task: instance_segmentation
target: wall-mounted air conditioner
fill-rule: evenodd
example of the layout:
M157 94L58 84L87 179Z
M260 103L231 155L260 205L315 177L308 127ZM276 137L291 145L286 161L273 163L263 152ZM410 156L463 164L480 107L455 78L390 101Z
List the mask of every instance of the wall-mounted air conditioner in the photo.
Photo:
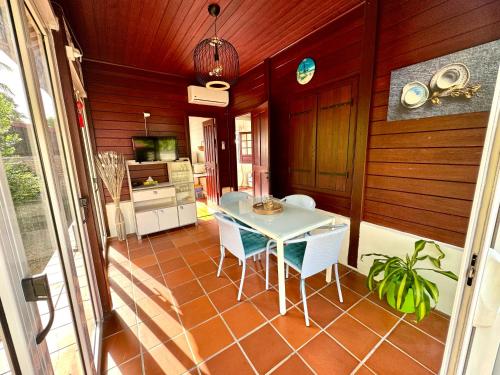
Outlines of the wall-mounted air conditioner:
M187 89L188 89L188 102L192 104L207 105L211 106L226 107L229 103L229 93L226 91L214 90L199 86L190 85Z

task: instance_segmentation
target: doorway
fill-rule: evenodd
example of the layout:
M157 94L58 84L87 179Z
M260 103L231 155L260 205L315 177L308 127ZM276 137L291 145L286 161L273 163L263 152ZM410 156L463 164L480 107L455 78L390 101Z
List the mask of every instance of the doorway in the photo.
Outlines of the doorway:
M212 151L217 150L213 147L214 143L213 140L206 140L205 137L212 137L215 133L209 130L212 126L215 130L215 121L213 118L190 116L188 117L189 123L190 155L193 168L193 174L195 186L197 217L202 220L211 216L213 213L210 203L213 199L214 191L217 191L216 182L216 155L214 156Z
M268 101L267 101L245 114L235 116L235 136L236 174L233 169L233 175L237 178L236 182L233 186L239 191L245 192L256 197L262 197L270 194L270 159L269 146L270 138Z
M253 175L252 171L253 155L253 148L252 125L251 112L240 116L235 117L235 133L236 155L237 181L237 190L253 195Z

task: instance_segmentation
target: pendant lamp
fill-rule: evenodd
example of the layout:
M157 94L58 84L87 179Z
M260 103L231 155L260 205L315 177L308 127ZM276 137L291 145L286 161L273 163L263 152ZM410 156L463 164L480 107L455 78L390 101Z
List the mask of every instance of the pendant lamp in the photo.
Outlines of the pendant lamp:
M239 60L237 51L232 44L217 35L217 19L220 13L220 6L217 4L209 4L208 11L211 16L215 18L214 23L214 36L210 38L202 40L195 48L194 53L194 66L196 77L199 83L208 88L219 90L226 90L237 81L239 73Z

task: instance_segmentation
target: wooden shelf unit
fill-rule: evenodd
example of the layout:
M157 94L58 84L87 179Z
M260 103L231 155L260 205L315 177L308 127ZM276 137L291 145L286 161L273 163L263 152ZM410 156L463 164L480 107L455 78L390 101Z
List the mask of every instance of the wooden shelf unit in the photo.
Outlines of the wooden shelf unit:
M130 193L130 198L132 203L136 233L139 239L144 235L191 224L197 224L197 217L194 186L190 161L165 162L167 161L144 162L139 163L130 159L127 163L127 175ZM181 181L178 179L174 182L166 181L154 185L134 187L132 184L131 167L148 167L153 165L166 165L170 174L179 167L186 179Z

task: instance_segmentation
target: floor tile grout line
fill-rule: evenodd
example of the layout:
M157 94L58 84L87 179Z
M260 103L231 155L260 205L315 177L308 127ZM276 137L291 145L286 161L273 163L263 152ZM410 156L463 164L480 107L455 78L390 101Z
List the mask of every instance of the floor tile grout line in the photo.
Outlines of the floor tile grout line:
M199 285L205 293L206 296L212 305L214 309L217 313L216 317L217 315L221 319L238 347L239 347L250 366L253 370L256 375L258 372L255 368L253 364L248 357L248 356L241 345L238 339L232 331L224 318L221 312L219 312L217 308L207 292L201 283L192 270L188 263L188 266L195 276L195 278ZM199 366L204 363L205 363L210 359L207 359L196 365L199 374L200 372ZM231 345L224 347L221 352L232 346L232 342ZM218 355L217 353L212 356ZM210 318L213 319L214 317Z
M431 334L418 327L417 325L410 322L411 321L404 320L405 323L416 329L422 333L428 336L444 346L446 343L440 340ZM409 315L407 314L406 314L407 316Z
M252 300L255 297L267 291L265 288L264 291L255 295L251 297L246 296L249 303L261 314L265 321L264 323L252 331L248 333L243 337L240 340L245 338L251 335L269 323L270 326L292 350L290 354L272 368L265 373L269 373L268 374L274 371L287 361L292 355L297 354L300 358L306 365L306 366L312 370L314 374L317 374L315 370L311 368L311 366L297 353L293 347L282 335L274 326L272 323L272 321L283 315L279 314L280 315L275 316L271 319L267 318L254 303ZM230 279L232 283L236 286L236 282ZM227 277L228 277L226 273L222 270ZM291 308L286 310L289 311ZM292 307L294 306L292 303ZM243 292L244 295L244 289Z
M270 370L268 372L276 370L279 366L285 362L289 357L295 354L299 356L304 363L312 370L315 375L317 373L310 366L303 358L300 354L295 352L293 347L291 345L272 324L272 320L276 319L280 316L275 316L271 319L267 318L254 303L252 299L266 291L265 288L262 292L250 297L243 293L247 299L246 301L251 304L264 319L264 323L263 323L247 333L237 340L238 344L242 340L256 332L266 325L269 324L272 328L292 350L289 356L286 357ZM237 283L229 277L223 269L221 270L224 274L233 285L238 288ZM241 345L238 345L251 365L253 369L254 367L252 363ZM222 319L225 321L222 314L232 309L236 308L236 305L220 313ZM230 332L232 332L229 326L226 324ZM238 265L234 265L230 267L237 266ZM206 296L210 299L209 295ZM292 307L294 306L292 303Z
M380 339L364 357L360 363L357 368L354 369L353 373L364 365L365 365L366 362L375 352L382 344L386 339L397 327L403 319L404 319L405 315L401 316L398 320L388 332L380 338Z
M130 249L128 243L128 239L127 242L127 247L129 250L130 271L131 275L132 284L132 295L134 303L136 323L137 334L137 338L139 342L140 355L141 363L141 367L142 375L145 375L145 370L144 353L143 346L140 339L139 324L138 317L138 313L136 299L136 294L134 286L134 281L135 277L132 272L132 261L130 258ZM152 249L151 243L150 243L148 238L148 242L151 249Z
M361 297L356 303L351 306L346 310L341 307L342 313L326 326L323 328L312 319L316 323L319 328L319 331L296 349L289 343L286 339L276 328L271 322L275 320L284 315L279 314L271 319L268 319L269 323L272 327L283 340L291 347L292 351L292 355L294 354L301 358L301 359L315 374L316 372L310 365L302 356L299 351L323 332L327 334L326 329L349 310L362 300L364 297L356 292L353 291ZM291 302L292 306L289 310L288 308L287 311L291 310L294 307L303 312L298 305L302 302L300 301L295 304ZM359 360L357 357L341 344L338 340L334 339L344 349L355 358ZM269 371L269 373L279 368L280 364L278 364ZM333 285L334 282L330 282L323 287ZM351 271L348 271L344 276ZM282 360L280 363L284 363Z
M120 264L128 263L128 271L130 275L130 280L133 281L133 277L131 269L130 250L128 242L128 235L125 239L125 243L127 250L127 260L123 262L120 262ZM103 338L104 340L125 330L125 329L129 329L133 326L137 326L137 311L135 302L135 298L133 292L133 286L132 288L132 296L134 311L136 322L136 324L127 327ZM111 368L103 370L106 374L109 371L122 365L134 359L141 355L141 368L142 366L142 352L140 347L139 354L130 359L119 364ZM108 275L108 282L113 276ZM106 266L109 267L109 261ZM136 337L139 342L139 339L136 335ZM123 306L127 305L128 304L124 304Z
M325 330L339 318L347 312L347 310L344 310L341 306L342 313L331 322L323 329L318 325L320 329L317 334L314 335L296 350L293 347L282 335L276 328L272 323L272 321L277 319L280 315L275 316L271 319L267 319L264 315L264 317L276 332L285 342L292 350L292 354L295 354L300 357L302 361L306 363L308 367L310 367L309 363L306 361L298 351L308 343L318 336L323 331L328 334ZM351 355L359 361L358 357L352 353L342 344L336 339L328 335ZM358 294L361 298L354 304L348 308L348 310L355 306L358 303L366 297L354 291L354 293ZM268 371L273 371L277 369L280 365L285 362L281 361L274 367ZM301 303L301 301L294 304L290 302L292 306L287 311L294 307L298 307L297 305ZM226 273L222 270L232 283L236 286L236 284L233 280L228 277ZM335 282L331 282L323 287L326 287L331 285ZM254 303L250 300L257 295L255 295L248 299L252 304ZM342 277L350 273L350 269L347 273L342 276ZM343 286L351 290L353 290L345 286ZM256 309L260 312L260 309ZM298 311L301 311L300 307ZM263 275L258 275L261 277ZM324 298L328 301L330 300ZM314 373L316 372L312 369ZM258 295L262 293L258 293ZM265 292L266 290L262 291ZM369 293L366 294L369 295ZM262 312L261 313L263 316Z
M186 334L186 329L183 322L182 321L179 313L178 308L174 308L175 314L176 312L177 319L182 328L182 333L178 335L175 337L179 337L181 334L184 335L193 360L195 360L194 353L188 338ZM151 247L153 250L154 255L159 267L160 267L160 264L156 254L154 251L154 248L149 236L147 238ZM166 280L162 272L161 276L165 285L169 292L170 296L174 299L174 297L171 292L171 290L168 286L166 282ZM143 369L143 375L146 375L145 371L146 371L144 362L144 358L142 355ZM170 339L166 341L171 341L171 339ZM151 349L148 349L148 353L149 351ZM160 270L161 272L161 267ZM162 343L163 344L166 342ZM142 344L141 347L142 349Z
M430 369L429 367L418 360L398 346L393 343L387 339L386 338L385 342L404 354L420 365L427 370L433 374L437 374L436 373L435 371Z
M337 320L349 310L364 299L365 299L375 305L384 309L384 311L387 311L393 315L390 311L382 307L369 299L368 299L369 293L364 296L353 290L347 286L343 285L345 287L351 290L355 293L362 297L356 303L346 310L344 311L343 307L340 308L343 312L336 318L326 326L323 328L320 327L320 331L309 340L296 350L293 349L286 339L278 332L277 332L292 349L292 353L286 357L272 369L269 371L274 371L278 368L292 356L296 353L304 363L309 367L309 364L302 357L298 351L310 341L316 337L323 331L330 337L332 337L325 330L333 324ZM236 307L229 308L220 314L214 304L214 306L217 316L221 317L229 331L235 340L239 343L239 340L241 340L252 334L264 326L268 323L270 323L274 330L277 331L271 322L277 319L280 315L275 316L269 320L266 316L265 317L258 307L256 307L252 300L255 297L266 291L264 289L263 291L254 295L250 296L245 295L248 299L248 303L249 301L264 318L264 322L253 330L247 333L239 339L235 339L235 336L232 332L227 323L221 314ZM213 305L213 303L210 297L208 292L199 281L200 278L210 275L210 273L204 275L198 276L193 272L191 266L202 262L192 264L188 262L182 253L181 254L182 258L188 266L193 274L194 278L202 289ZM238 266L235 264L227 267L223 270L225 276L230 283L214 290L210 291L210 293L214 292L227 286L232 284L237 288L236 282L228 276L225 270L234 267ZM323 289L335 283L334 281L330 283L325 285L318 289L312 288L308 298L314 295L320 293ZM250 275L247 276L247 278L252 276L255 274L262 279L265 277L262 274L262 270L257 269L257 267L250 265L254 272ZM200 249L200 251L204 251L207 256L209 261L216 265L215 257L211 256L204 250L211 246L206 246ZM414 327L423 332L434 339L439 342L435 337L413 325L411 322L405 322L405 323L409 324ZM299 306L301 303L301 301L295 302L297 303L290 302L291 306L290 309L295 307L301 310ZM331 301L322 294L320 294L321 297L336 307L339 307L333 301ZM158 259L154 250L154 246L150 240L150 244L153 249L153 253L155 254L156 262L159 266L160 264ZM391 343L392 342L386 341L396 348L407 355L411 358L413 358L409 355L400 348ZM346 314L348 315L360 323L364 326L371 330L371 329L350 314ZM252 365L243 348L239 345L247 360ZM162 271L161 275L166 287L168 287L164 276L165 275ZM343 278L352 271L350 269L340 277ZM129 269L133 281L136 278ZM364 361L356 368L356 369L361 367L363 365ZM143 282L152 279L150 278L146 280L137 280ZM129 258L129 268L132 262ZM208 359L197 365L198 366L207 361ZM221 350L222 352L228 348L226 347ZM214 318L214 316L204 322ZM221 352L219 352L213 355L215 356ZM271 288L276 289L274 285ZM183 332L187 332L183 326L184 330ZM189 329L195 328L194 326ZM234 344L232 343L228 347ZM349 350L346 350L351 354ZM339 343L342 347L344 346ZM292 275L295 277L297 275ZM420 364L422 363L416 361ZM169 287L169 291L171 290ZM191 301L185 302L187 303ZM400 319L398 322L402 320ZM203 324L203 322L199 324ZM177 247L174 248L178 249ZM135 297L134 302L135 304ZM426 366L423 367L427 368Z

